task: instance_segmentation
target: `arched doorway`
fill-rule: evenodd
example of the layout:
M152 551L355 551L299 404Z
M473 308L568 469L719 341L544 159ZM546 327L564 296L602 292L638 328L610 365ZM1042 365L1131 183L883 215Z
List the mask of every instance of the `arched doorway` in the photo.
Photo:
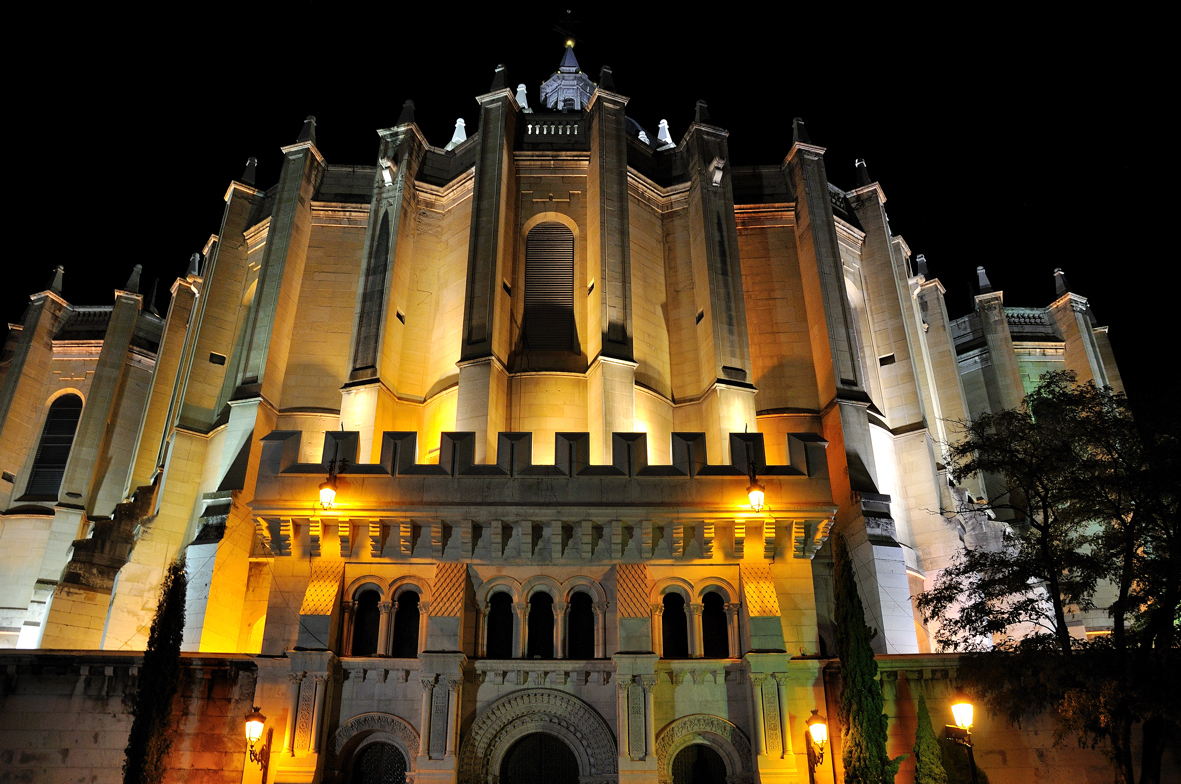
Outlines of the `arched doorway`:
M356 757L351 773L350 784L406 784L407 761L400 750L394 744L377 742L366 746Z
M526 736L514 744L504 758L500 767L499 780L505 784L579 784L579 767L577 759L565 742L553 735L543 732L536 732Z
M696 743L687 746L678 752L674 758L672 766L672 776L673 784L726 784L727 773L725 764L721 756L708 745Z

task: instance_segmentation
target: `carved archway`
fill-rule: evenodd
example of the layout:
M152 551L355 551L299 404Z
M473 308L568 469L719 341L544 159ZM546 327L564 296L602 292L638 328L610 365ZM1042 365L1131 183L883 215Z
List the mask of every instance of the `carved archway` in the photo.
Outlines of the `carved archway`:
M672 763L678 753L687 746L697 743L708 745L720 755L726 767L728 784L750 784L754 781L751 748L748 738L736 725L722 718L705 714L695 714L678 719L665 726L658 735L656 746L659 784L672 784Z
M343 723L333 735L332 742L333 757L331 768L326 772L325 781L341 781L358 754L373 743L388 743L398 748L406 758L408 774L413 774L419 749L419 734L409 723L399 717L384 713L372 712L358 715Z
M588 704L570 694L548 689L531 689L509 695L488 706L476 719L464 740L460 753L458 780L461 784L496 784L503 758L516 741L534 732L544 732L558 737L567 744L578 760L580 783L585 784L615 784L617 780L617 748L613 734L601 715Z

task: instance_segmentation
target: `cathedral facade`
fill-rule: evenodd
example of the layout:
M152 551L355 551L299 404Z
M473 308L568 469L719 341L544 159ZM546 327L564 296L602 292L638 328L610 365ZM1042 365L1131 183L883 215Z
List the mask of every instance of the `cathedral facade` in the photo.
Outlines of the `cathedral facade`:
M943 455L959 421L1018 404L1044 371L1058 368L1121 389L1106 333L1061 275L1049 307L1008 307L982 271L974 312L951 320L940 283L887 222L884 191L859 160L850 191L829 183L823 151L796 120L781 163L732 167L727 132L712 123L704 102L678 141L664 121L654 133L632 120L607 68L592 82L568 46L557 71L534 92L497 70L470 137L462 120L444 148L424 139L410 103L380 137L374 165L330 165L317 146L314 117L286 148L279 183L262 188L252 166L227 188L222 224L173 289L163 316L140 294L137 270L107 306L74 306L61 296L61 268L10 331L0 370L0 646L118 652L144 649L165 567L183 553L189 580L184 648L195 655L251 657L253 695L271 738L267 771L236 757L246 781L583 782L838 782L830 533L846 537L884 673L911 672L909 692L943 700L954 682L954 659L935 656L913 600L962 548L994 543L1004 522L962 511L989 492L980 479L949 477ZM819 765L804 725L816 710L833 724L830 752ZM1072 618L1077 634L1102 630L1102 615Z

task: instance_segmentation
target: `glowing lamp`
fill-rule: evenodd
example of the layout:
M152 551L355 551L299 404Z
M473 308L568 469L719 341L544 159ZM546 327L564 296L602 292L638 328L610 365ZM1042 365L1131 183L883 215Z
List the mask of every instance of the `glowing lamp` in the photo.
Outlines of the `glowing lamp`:
M961 691L957 691L953 696L951 702L951 709L956 726L966 731L971 729L973 722L974 707L968 696Z
M327 480L319 485L319 502L322 508L326 510L333 507L336 495L336 482L335 477L331 477Z
M246 737L252 751L262 735L265 724L266 718L260 711L258 707L254 707L252 712L247 715L245 722L245 729Z
M812 715L805 723L810 736L814 743L822 747L827 742L828 732L826 721L824 717L818 715L818 709L812 709Z
M752 482L748 488L748 495L752 511L759 512L764 505L765 495L765 487L761 484L757 482Z

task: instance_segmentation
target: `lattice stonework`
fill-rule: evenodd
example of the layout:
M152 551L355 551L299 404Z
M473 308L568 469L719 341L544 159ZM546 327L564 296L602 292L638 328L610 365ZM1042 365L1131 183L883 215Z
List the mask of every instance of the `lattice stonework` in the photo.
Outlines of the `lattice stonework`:
M463 563L439 563L436 567L433 596L430 610L431 616L442 617L456 617L460 615L462 610L464 597L464 589L467 573L467 566Z
M769 566L762 564L742 564L740 570L747 607L751 617L780 617L779 605Z
M341 586L344 565L343 561L318 561L313 563L311 580L306 591L300 611L301 615L315 616L330 615L337 601Z
M629 618L647 618L651 615L648 603L648 590L647 567L643 564L618 564L616 568L617 590L620 617Z

